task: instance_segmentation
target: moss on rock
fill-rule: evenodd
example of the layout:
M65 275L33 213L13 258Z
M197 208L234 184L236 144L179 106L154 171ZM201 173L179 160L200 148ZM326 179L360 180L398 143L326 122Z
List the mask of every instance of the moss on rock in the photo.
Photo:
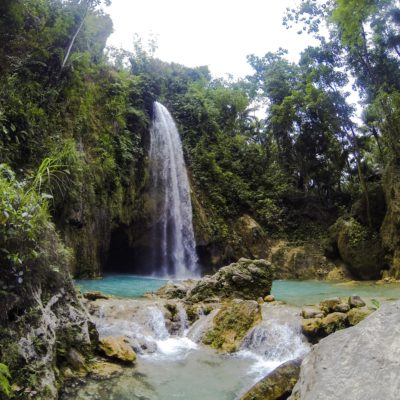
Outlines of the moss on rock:
M336 223L331 227L329 231L332 242L337 246L340 255L343 260L348 266L351 273L355 276L361 279L376 279L380 278L384 263L384 253L380 237L376 234L371 233L369 230L352 217L346 218L343 217L338 219Z
M209 345L213 348L227 352L234 352L238 350L242 341L249 329L262 319L261 315L260 308L257 302L253 301L245 301L237 299L229 303L225 304L214 318L213 324L213 328L206 332L203 337L203 343Z
M255 300L260 297L264 298L265 296L269 295L272 287L273 271L270 263L264 260L251 260L242 258L237 262L222 268L215 274L211 276L206 276L197 282L197 284L187 293L186 300L194 303L204 301L210 299L218 299L237 298Z

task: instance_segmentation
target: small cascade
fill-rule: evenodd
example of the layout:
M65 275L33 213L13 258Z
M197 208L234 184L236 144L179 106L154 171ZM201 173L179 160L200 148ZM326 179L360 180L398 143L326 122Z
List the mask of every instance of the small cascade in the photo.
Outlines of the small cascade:
M201 341L203 334L212 327L213 320L219 310L215 309L210 313L208 315L200 314L198 320L194 322L194 323L190 328L187 333L187 337L191 339L193 341L197 343Z
M177 306L179 319L180 325L180 329L179 334L182 336L186 336L188 330L189 324L187 313L185 309L181 303L178 303Z
M164 314L159 308L155 306L147 307L149 318L146 323L150 328L153 333L155 339L160 340L166 339L169 337L169 333L166 327L165 322Z
M292 359L305 355L309 350L310 346L306 341L301 331L300 315L297 309L287 306L263 306L263 319L261 323L253 328L247 335L244 340L241 349L242 356L253 356L257 361L250 372L258 373L258 379L281 364Z
M172 277L180 279L197 276L197 263L196 246L193 229L192 218L192 208L189 182L184 160L181 140L177 129L172 117L168 111L162 104L154 102L154 115L150 135L151 142L150 147L150 158L152 185L152 197L154 204L153 255L152 253L153 272L157 275L165 277Z

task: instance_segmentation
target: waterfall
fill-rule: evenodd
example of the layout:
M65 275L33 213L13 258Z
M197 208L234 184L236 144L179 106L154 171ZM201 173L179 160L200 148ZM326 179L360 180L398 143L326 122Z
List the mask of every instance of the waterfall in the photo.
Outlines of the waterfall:
M184 278L196 276L197 268L197 259L192 220L192 209L189 182L184 161L180 136L172 117L168 111L162 104L154 102L154 115L150 132L150 154L152 189L152 197L154 204L153 255L152 253L153 270L158 275L166 277Z

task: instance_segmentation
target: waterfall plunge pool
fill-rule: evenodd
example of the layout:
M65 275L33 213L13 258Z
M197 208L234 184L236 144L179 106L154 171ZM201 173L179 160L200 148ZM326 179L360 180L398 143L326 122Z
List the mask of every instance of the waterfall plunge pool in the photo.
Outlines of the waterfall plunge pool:
M352 295L357 295L368 298L375 298L379 300L400 299L400 284L378 284L374 282L339 282L339 283L320 281L301 281L277 280L273 282L272 293L276 299L292 305L300 306L308 304L315 304L324 299L335 296L344 297ZM126 275L106 275L104 278L96 280L76 280L75 283L83 292L88 291L98 291L121 298L140 298L147 292L155 292L168 281L167 280L158 278Z
M79 280L74 283L84 292L95 290L119 297L108 300L96 300L97 311L92 315L101 336L127 336L135 349L139 347L137 364L133 367L125 367L121 374L105 380L87 379L84 384L74 388L68 388L60 399L65 400L166 400L181 399L202 400L206 399L219 400L236 400L256 382L283 362L306 353L309 347L301 333L299 310L298 306L317 303L322 299L334 296L345 296L357 294L365 298L387 299L400 298L400 285L392 284L379 285L373 282L358 282L332 283L313 281L274 281L272 291L277 299L285 301L288 305L262 305L263 320L248 333L240 350L234 354L221 354L201 344L201 335L207 328L207 319L213 319L213 313L203 316L190 327L187 326L186 314L182 312L181 327L178 333L169 334L163 312L164 306L163 300L152 300L143 298L144 293L153 292L167 282L162 279L125 275L108 275L99 280ZM140 346L147 350L141 351Z

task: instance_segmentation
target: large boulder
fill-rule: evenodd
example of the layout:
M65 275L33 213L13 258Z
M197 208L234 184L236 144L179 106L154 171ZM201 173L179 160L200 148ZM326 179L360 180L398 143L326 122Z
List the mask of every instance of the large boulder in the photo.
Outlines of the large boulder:
M252 387L246 394L242 396L240 400L280 400L285 399L290 395L292 390L298 379L300 371L301 359L296 359L286 362L277 368Z
M353 217L347 218L342 217L338 219L336 223L329 229L330 238L337 248L342 259L348 266L350 271L355 277L366 280L371 279L379 279L384 266L384 253L380 237L376 234L372 235L366 227L362 225Z
M323 249L319 246L310 243L302 245L294 245L282 240L275 243L271 248L271 262L275 271L275 279L312 279L341 280L348 278L350 276L346 268L343 264L336 264L327 258Z
M399 377L400 365L400 301L385 304L377 311L354 327L337 332L320 341L318 345L314 346L302 363L299 379L289 400L335 400L344 399L359 400L374 399L398 400L400 391L400 381Z
M206 276L197 282L197 284L187 293L186 300L195 303L208 300L236 298L254 300L269 295L272 287L273 273L272 268L270 263L264 260L251 260L242 258L237 262L222 268L215 274L211 276Z

